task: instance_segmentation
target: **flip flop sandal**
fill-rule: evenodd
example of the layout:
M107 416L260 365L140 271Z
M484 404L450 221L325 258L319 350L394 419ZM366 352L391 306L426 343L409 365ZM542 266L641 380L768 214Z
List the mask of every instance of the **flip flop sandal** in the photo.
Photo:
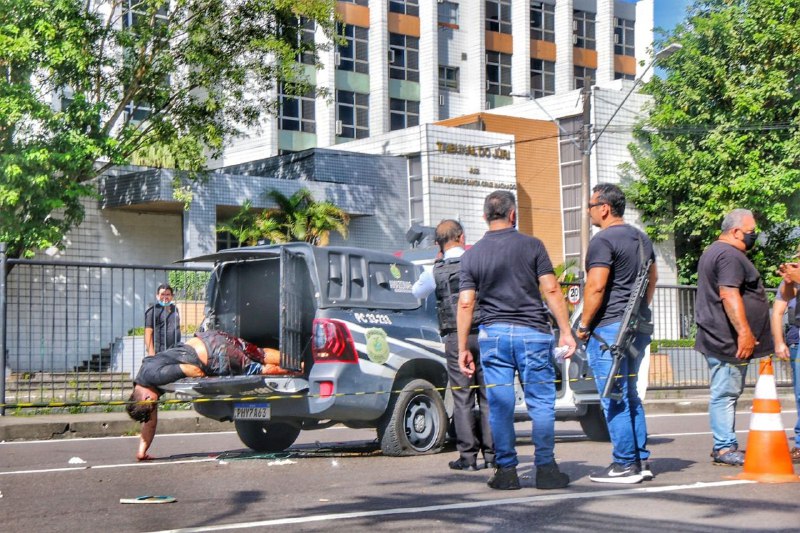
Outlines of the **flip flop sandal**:
M152 504L171 503L176 501L175 497L165 495L157 496L144 495L134 498L121 498L120 501L121 504Z

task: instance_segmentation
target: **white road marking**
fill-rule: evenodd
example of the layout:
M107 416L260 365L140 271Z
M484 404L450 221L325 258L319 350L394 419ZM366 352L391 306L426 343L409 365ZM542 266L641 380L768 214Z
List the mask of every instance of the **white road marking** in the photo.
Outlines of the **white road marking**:
M192 533L266 527L273 526L319 522L328 522L368 517L399 515L466 509L470 510L488 507L545 502L593 499L678 491L685 490L694 490L754 483L753 481L736 480L712 482L698 482L693 484L597 491L587 492L554 494L486 501L473 501L461 503L420 507L404 507L380 510L344 513L314 515L308 516L226 524L168 530L152 533Z
M33 474L59 472L78 471L104 469L126 468L133 467L150 467L183 464L199 463L217 461L217 458L205 458L201 459L172 461L150 461L131 463L113 464L76 467L65 467L44 469L24 470L0 472L0 475L10 475Z

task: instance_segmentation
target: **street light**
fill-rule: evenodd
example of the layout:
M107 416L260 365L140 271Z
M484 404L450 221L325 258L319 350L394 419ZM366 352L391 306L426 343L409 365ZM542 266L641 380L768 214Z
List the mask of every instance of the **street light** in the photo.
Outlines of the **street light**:
M583 204L581 208L581 262L585 264L591 230L589 213L587 207L591 198L590 179L590 158L592 150L602 135L647 73L657 62L667 58L683 48L680 43L673 43L656 53L642 73L634 82L627 94L616 108L605 125L595 137L591 140L591 85L588 81L584 83L583 94L583 110L584 124L582 154L582 168L581 193Z

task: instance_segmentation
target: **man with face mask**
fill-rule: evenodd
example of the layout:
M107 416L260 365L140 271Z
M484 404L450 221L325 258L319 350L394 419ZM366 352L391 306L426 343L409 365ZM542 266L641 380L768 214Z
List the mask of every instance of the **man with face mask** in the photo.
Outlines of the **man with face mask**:
M170 348L181 341L180 322L180 316L173 300L173 290L171 286L165 283L158 286L156 295L157 301L145 311L145 323L144 338L147 355L151 356Z
M743 390L750 359L770 355L773 351L773 339L770 331L769 304L761 277L746 254L755 244L758 235L755 231L756 223L752 212L745 209L735 209L724 218L719 239L707 247L698 262L698 283L695 316L697 327L695 349L706 357L710 373L709 417L714 443L711 456L715 465L740 466L744 464L744 452L739 450L735 430L735 414L737 401Z

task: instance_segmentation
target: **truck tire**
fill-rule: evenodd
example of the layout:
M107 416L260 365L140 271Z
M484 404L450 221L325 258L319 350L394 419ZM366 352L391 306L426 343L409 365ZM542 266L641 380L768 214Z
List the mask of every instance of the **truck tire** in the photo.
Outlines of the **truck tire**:
M593 404L588 406L586 414L579 419L580 424L582 429L591 441L606 442L610 441L609 433L606 421L600 404Z
M238 420L234 422L236 431L241 441L249 448L258 452L280 452L291 446L297 438L300 432L300 428L286 423L276 422L265 422L245 420Z
M430 382L420 379L415 379L404 385L400 393L393 394L386 412L378 427L378 440L385 456L412 456L438 453L443 448L448 428L448 419L442 398Z

